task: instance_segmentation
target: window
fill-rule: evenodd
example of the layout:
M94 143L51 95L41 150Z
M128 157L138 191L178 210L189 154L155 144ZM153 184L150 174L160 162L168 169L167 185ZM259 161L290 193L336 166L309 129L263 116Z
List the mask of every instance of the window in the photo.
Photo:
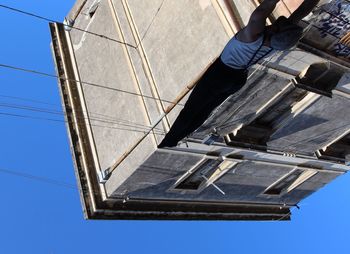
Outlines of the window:
M200 192L210 185L216 181L222 176L229 170L233 168L238 162L227 160L223 160L205 159L200 162L197 166L190 170L177 181L172 189L174 191Z
M265 190L263 194L266 195L282 195L288 193L293 190L306 181L316 174L318 172L315 170L308 170L298 169L296 168L286 175L274 183Z

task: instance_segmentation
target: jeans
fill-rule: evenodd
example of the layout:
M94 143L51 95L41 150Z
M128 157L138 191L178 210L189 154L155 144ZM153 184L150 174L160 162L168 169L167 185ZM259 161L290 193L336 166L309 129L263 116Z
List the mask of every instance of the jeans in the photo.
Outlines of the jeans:
M158 148L176 146L178 142L193 132L203 124L209 116L211 112L231 95L235 93L243 87L247 80L247 70L243 69L234 69L224 64L219 57L208 69L197 83L195 87L182 110L169 131L163 140L159 145Z

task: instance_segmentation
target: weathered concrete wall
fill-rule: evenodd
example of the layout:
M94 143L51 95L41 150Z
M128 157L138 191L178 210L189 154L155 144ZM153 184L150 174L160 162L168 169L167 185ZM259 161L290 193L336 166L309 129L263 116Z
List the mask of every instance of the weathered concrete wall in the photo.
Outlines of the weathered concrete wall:
M219 134L224 135L232 132L235 137L238 132L257 119L264 117L264 122L270 130L270 137L267 143L267 149L275 150L300 154L314 155L316 151L333 142L340 136L349 130L350 122L346 116L350 114L349 94L343 94L337 95L337 90L346 92L346 84L347 70L327 64L320 64L320 72L308 67L314 63L325 62L321 58L301 50L297 49L274 56L267 66L272 67L261 70L253 71L251 77L239 93L235 94L219 107L211 116L191 137L202 140L215 129ZM297 97L288 102L285 96L299 88L295 87L292 81L298 75L311 76L301 82L306 82L304 89L305 99ZM315 88L322 91L327 85L335 87L334 94L332 98L310 92ZM290 104L290 109L286 111L275 110L276 106L284 103ZM343 72L345 74L336 87L336 85ZM271 118L270 122L266 122L266 118Z
M75 30L71 31L72 42L81 80L103 85L103 87L84 86L84 92L85 100L90 114L107 116L111 122L118 119L119 125L107 124L109 128L98 126L92 122L92 130L100 165L102 170L107 169L143 136L148 127L155 123L164 110L177 96L205 67L208 63L218 55L229 38L215 10L210 1L147 1L143 0L113 1L102 1L92 18L82 14L78 16L75 26L137 46L137 50L114 42ZM167 123L163 122L155 129L156 135L151 135L142 142L142 149L136 149L131 156L121 164L106 186L112 186L123 181L138 168L141 163L155 150L156 144L161 139ZM181 104L169 115L170 125L181 108ZM89 8L95 1L89 1L84 5L84 10ZM126 90L134 94L123 93L118 90ZM124 123L124 130L120 130L120 122ZM134 95L135 93L147 96L147 98Z
M264 62L263 65L257 65L250 72L247 84L236 94L231 97L216 110L208 120L192 137L202 139L215 128L220 128L220 134L226 134L233 131L241 125L249 122L256 118L259 113L263 112L262 108L266 107L273 102L273 98L279 93L285 93L284 89L289 86L292 79L310 66L312 63L325 61L322 58L299 49L292 49L292 50L278 53L271 57L268 62ZM226 126L224 129L222 126Z
M268 147L275 150L305 154L313 154L327 145L333 142L339 137L348 132L350 128L350 120L348 116L350 115L350 99L339 95L333 95L332 98L322 96L300 113L286 120L280 128L271 135L271 139L268 143Z
M177 154L165 151L157 151L112 194L116 197L123 196L127 196L132 199L159 199L209 201L227 202L280 203L296 204L301 200L320 188L341 174L340 172L331 172L327 171L318 173L307 181L286 195L281 196L267 195L261 195L265 189L282 177L294 169L287 166L277 165L248 161L243 161L229 171L215 183L225 194L220 193L214 186L210 186L198 194L194 194L175 192L171 190L172 185L184 174L198 163L204 156L192 154L185 155Z
M116 42L108 40L80 31L72 30L71 33L73 48L81 81L92 83L98 85L84 85L84 95L89 115L91 119L91 125L100 165L103 170L109 168L113 163L117 159L134 143L143 136L145 131L150 124L146 116L147 112L143 104L140 96L133 95L141 93L135 84L129 64L122 46ZM115 27L111 10L108 5L107 1L102 1L93 17L85 16L80 16L76 21L76 26L96 33L105 35L116 40L120 40ZM134 94L121 92L121 90L129 92ZM154 140L152 145L155 146Z
M143 39L142 44L152 72L157 89L161 98L172 102L184 88L195 79L198 74L207 66L209 62L219 55L223 47L229 38L224 29L210 1L194 1L190 0L170 1L165 1L156 17L155 14L162 1L155 1L140 0L136 1L127 1L129 6L139 33ZM181 108L177 107L170 115L171 123ZM168 107L169 103L164 103L164 107Z
M259 71L254 73L255 69L253 69L249 75L252 75L245 86L237 93L232 96L213 112L212 116L191 136L195 138L202 139L216 128L221 133L227 133L232 132L243 124L245 124L256 118L258 110L267 103L278 93L282 92L290 83L293 76L271 69L267 69L264 71Z

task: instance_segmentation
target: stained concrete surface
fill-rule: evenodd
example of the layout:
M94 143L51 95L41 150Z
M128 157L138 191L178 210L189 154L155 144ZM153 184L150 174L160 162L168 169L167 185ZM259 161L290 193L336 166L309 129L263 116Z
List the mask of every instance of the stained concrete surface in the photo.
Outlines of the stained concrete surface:
M254 73L256 69L252 69L250 73L251 77L243 88L237 93L232 96L219 107L204 124L194 133L192 137L202 139L216 127L220 134L226 134L231 132L243 124L247 124L257 117L257 113L260 108L267 103L278 93L290 85L290 82L293 76L271 69L258 70Z
M214 183L227 195L222 194L211 185L198 194L175 192L170 189L174 183L188 170L197 164L204 157L197 155L183 155L181 156L163 151L157 151L134 173L114 192L112 196L127 196L131 198L161 199L184 200L235 202L243 201L250 202L277 203L297 203L304 198L320 188L325 184L341 174L338 172L320 172L303 184L284 196L261 195L267 187L291 171L290 167L263 164L258 162L246 161L240 163Z
M285 123L283 127L276 131L271 137L268 146L276 150L282 150L288 152L295 152L307 154L312 154L339 137L349 130L350 124L350 99L338 95L334 95L333 98L322 97L302 112Z
M92 129L100 165L102 169L106 169L110 167L116 159L120 157L125 151L143 135L146 127L150 125L145 116L146 110L143 106L139 96L131 94L120 92L120 89L134 93L139 93L138 89L135 87L122 46L117 43L75 30L71 31L74 51L81 80L91 83L98 84L98 86L83 85L85 101L91 120ZM97 33L106 35L114 39L118 39L114 25L112 15L106 1L102 1L93 18L83 16L78 25Z
M157 96L151 92L152 83L146 69L151 70L151 77L158 91L160 100L173 101L183 88L193 80L211 60L218 55L229 38L226 33L211 4L205 6L199 1L182 0L177 2L165 1L158 13L161 1L125 1L126 5L122 5L122 1L113 1L118 19L125 41L136 46L137 41L133 36L126 14L128 10L136 26L138 35L142 40L142 46L146 55L146 62L140 58L141 52L129 47L126 52L122 45L118 43L74 30L70 31L81 80L103 85L107 88L84 86L84 97L90 115L107 116L108 121L122 121L124 130L117 129L121 126L107 123L108 128L95 125L103 125L92 122L92 131L100 165L102 170L109 168L117 159L143 136L147 126L151 126L162 113L159 100L144 98L145 105L139 96L119 92L112 89L120 89L149 96ZM117 31L117 25L113 16L113 10L107 1L102 1L93 17L80 15L76 21L76 26L96 33L105 35L116 40L122 40ZM131 157L144 159L145 154L150 154L156 147L156 140L150 136L145 141L146 150L135 150L133 155L120 166L127 164L123 174L128 175L137 169L138 165L135 161L142 163L142 159L132 159ZM171 123L181 108L180 104L169 116ZM164 127L161 123L155 132L164 133ZM83 10L86 10L94 1L88 1ZM158 143L163 135L156 135ZM162 102L163 109L170 103ZM130 55L132 67L136 69L131 69L128 54ZM122 181L119 175L115 181ZM109 182L114 183L114 175Z

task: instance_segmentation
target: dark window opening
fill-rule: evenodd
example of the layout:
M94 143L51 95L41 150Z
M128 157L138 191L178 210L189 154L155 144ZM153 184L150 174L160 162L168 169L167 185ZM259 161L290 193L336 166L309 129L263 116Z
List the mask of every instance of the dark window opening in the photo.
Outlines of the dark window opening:
M204 161L203 161L193 173L188 176L178 184L175 188L175 189L190 190L198 190L215 172L219 166L222 162L223 161L218 160L208 159Z
M322 62L320 63L315 63L311 65L306 72L302 77L297 77L296 80L297 81L296 86L324 96L332 97L332 91L337 85L339 81L344 73L344 70L338 67L334 64L327 62Z
M267 189L264 193L264 194L269 195L280 195L292 185L304 172L305 171L301 170L297 169L298 170L295 170L283 178L275 184Z
M327 160L330 160L338 162L349 163L350 159L350 133L339 140L327 147L326 151L320 150L318 152L319 158Z
M266 150L267 143L270 139L271 136L281 123L285 119L291 115L293 106L302 100L309 93L303 89L296 87L280 98L264 113L256 118L254 121L249 124L244 126L238 131L236 135L232 134L229 134L229 145L240 146L246 147L248 143L255 146L260 146L262 150Z

